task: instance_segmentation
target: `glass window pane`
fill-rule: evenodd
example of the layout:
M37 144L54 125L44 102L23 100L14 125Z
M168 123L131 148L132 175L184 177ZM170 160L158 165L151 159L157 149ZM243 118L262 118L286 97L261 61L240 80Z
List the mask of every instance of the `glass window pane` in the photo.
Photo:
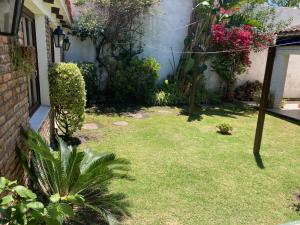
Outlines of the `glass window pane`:
M13 32L12 31L12 29L14 14L15 0L0 0L0 32L9 33Z

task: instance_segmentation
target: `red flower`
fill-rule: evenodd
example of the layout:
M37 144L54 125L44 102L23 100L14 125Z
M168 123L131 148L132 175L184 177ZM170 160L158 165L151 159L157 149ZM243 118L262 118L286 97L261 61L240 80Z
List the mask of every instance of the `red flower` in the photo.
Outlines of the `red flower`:
M222 7L221 9L220 7L220 13L222 14L226 14L226 10Z

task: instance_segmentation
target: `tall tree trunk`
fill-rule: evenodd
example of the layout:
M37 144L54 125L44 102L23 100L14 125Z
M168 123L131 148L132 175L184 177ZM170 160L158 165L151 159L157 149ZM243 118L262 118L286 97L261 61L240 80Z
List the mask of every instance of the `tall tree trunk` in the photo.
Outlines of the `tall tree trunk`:
M201 65L205 63L205 58L204 56L200 54L196 54L195 59L195 64L193 70L192 81L192 85L191 89L190 98L189 115L191 116L194 114L195 110L197 94L197 91L199 87L200 77L201 73L200 75L199 65Z
M200 77L197 73L193 74L192 85L190 96L190 102L189 111L189 115L192 116L194 114L195 110L196 103L197 91L199 83Z

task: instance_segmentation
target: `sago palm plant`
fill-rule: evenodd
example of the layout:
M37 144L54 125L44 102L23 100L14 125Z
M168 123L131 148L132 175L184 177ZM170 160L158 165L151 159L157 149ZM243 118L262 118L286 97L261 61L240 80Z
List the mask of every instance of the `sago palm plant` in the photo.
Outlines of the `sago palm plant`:
M109 153L97 153L90 150L80 151L67 145L59 138L57 151L52 150L41 136L30 129L26 134L26 145L34 153L31 160L31 167L26 166L26 163L23 163L25 168L28 172L35 186L47 197L56 194L63 199L68 199L68 196L82 196L82 204L74 204L75 217L66 222L66 224L115 224L125 216L129 215L127 210L128 204L123 194L113 194L109 192L108 186L113 179L120 178L122 179L127 178L126 171L128 171L128 161L124 159L118 158L113 154ZM25 155L18 151L23 162L28 160Z

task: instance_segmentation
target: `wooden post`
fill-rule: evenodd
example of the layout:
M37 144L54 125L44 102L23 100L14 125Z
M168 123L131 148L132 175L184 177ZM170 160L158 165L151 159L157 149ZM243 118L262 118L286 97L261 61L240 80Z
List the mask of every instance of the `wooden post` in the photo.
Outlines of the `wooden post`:
M253 151L254 155L259 155L261 146L263 132L265 119L265 116L268 104L268 100L270 91L271 81L273 72L273 68L275 60L276 52L276 47L270 47L268 53L267 63L265 73L261 99L258 118L257 125L255 140L254 147Z

